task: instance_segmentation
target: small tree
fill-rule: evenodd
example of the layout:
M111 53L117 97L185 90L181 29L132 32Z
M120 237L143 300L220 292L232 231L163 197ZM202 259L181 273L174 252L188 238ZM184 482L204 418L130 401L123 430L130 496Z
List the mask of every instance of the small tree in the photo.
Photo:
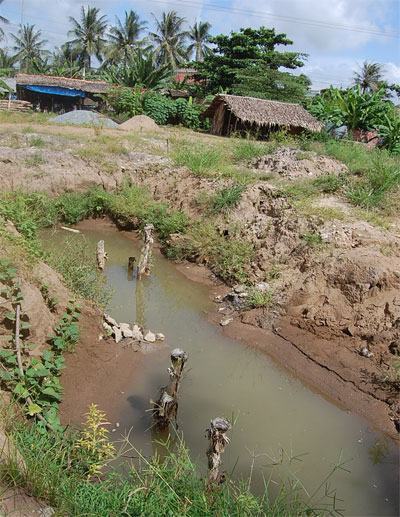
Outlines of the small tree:
M207 44L209 41L211 36L210 35L211 24L207 22L196 22L189 30L188 34L188 38L191 43L188 48L188 55L191 55L194 51L195 57L195 61L200 62L204 61L204 56L210 52L211 48Z
M40 62L47 52L43 47L47 42L47 40L42 39L42 34L40 30L36 30L34 25L25 24L27 25L21 25L18 31L17 35L11 34L14 42L15 59L19 62L21 70L29 72L36 63Z

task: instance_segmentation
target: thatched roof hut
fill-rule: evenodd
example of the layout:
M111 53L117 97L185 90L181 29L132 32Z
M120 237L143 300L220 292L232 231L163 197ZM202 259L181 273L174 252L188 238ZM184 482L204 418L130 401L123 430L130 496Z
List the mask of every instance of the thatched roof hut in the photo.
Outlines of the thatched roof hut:
M78 90L88 93L95 94L102 94L107 92L110 88L110 84L104 81L90 80L86 80L63 77L45 75L21 74L16 75L16 81L17 85L25 85L42 86L57 87Z
M218 135L228 135L236 131L257 131L261 133L267 133L279 129L285 129L292 133L298 133L304 130L315 132L321 131L323 125L301 106L297 104L281 102L250 97L221 94L216 96L211 104L201 116L212 119L212 126L211 133Z

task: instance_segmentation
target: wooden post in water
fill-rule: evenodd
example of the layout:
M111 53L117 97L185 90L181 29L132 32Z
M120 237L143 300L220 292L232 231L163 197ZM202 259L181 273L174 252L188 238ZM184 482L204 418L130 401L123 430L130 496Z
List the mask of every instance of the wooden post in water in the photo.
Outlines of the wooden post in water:
M141 252L138 264L137 273L137 278L140 279L143 274L149 275L150 271L152 248L154 241L153 233L154 227L152 224L146 224L144 228L144 245Z
M134 278L134 272L136 260L137 259L133 256L128 258L128 281L132 281Z
M107 258L107 254L105 251L105 245L104 240L100 240L97 244L97 251L96 256L98 268L99 270L103 271L105 267L105 263L108 257Z
M224 418L218 417L211 421L210 426L206 431L206 436L209 440L209 445L207 453L209 473L208 480L209 485L216 484L222 484L225 480L225 474L219 470L222 463L221 456L230 441L226 434L232 427L230 422Z
M177 419L178 397L177 397L184 368L186 362L188 358L187 353L180 349L173 349L170 356L171 362L171 366L167 369L170 377L170 382L168 386L161 388L159 398L153 405L153 415L157 428L161 430L168 428L171 421Z

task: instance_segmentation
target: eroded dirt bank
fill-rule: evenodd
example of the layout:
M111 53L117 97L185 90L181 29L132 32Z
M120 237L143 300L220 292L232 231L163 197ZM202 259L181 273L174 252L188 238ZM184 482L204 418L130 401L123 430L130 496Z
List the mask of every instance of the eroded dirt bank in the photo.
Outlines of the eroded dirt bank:
M394 355L399 353L400 327L400 238L395 227L388 231L361 220L350 209L340 209L329 218L320 216L315 211L310 215L299 212L276 184L269 179L259 180L247 187L236 207L218 218L216 222L219 232L227 238L232 236L250 244L255 251L252 260L246 267L249 279L254 284L264 282L273 296L268 307L253 309L227 310L234 319L223 330L267 351L276 361L290 369L309 384L340 404L366 416L379 428L392 435L396 433L394 422L398 417L397 394L385 381L391 373L390 365ZM35 148L19 147L3 137L0 153L0 183L3 190L45 191L56 194L68 191L82 191L92 186L112 190L128 183L147 186L155 199L165 201L173 208L185 211L192 218L204 216L198 194L211 195L218 189L228 184L230 180L202 178L183 168L176 168L166 156L138 149L112 156L112 167L105 171L105 164L87 157L79 140L68 140L69 128L64 137L43 136L53 145L52 150L42 150L39 164ZM284 168L274 162L278 175L290 168L286 152ZM193 260L208 263L204 257L193 256ZM368 356L359 355L362 349L367 349ZM185 237L173 236L178 240Z

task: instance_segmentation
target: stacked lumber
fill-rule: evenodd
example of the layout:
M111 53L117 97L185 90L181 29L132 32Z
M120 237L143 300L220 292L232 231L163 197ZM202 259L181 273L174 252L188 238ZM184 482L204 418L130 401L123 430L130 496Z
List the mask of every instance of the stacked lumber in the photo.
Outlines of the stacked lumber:
M21 112L27 112L31 111L33 107L31 103L27 101L17 100L0 100L0 111Z

